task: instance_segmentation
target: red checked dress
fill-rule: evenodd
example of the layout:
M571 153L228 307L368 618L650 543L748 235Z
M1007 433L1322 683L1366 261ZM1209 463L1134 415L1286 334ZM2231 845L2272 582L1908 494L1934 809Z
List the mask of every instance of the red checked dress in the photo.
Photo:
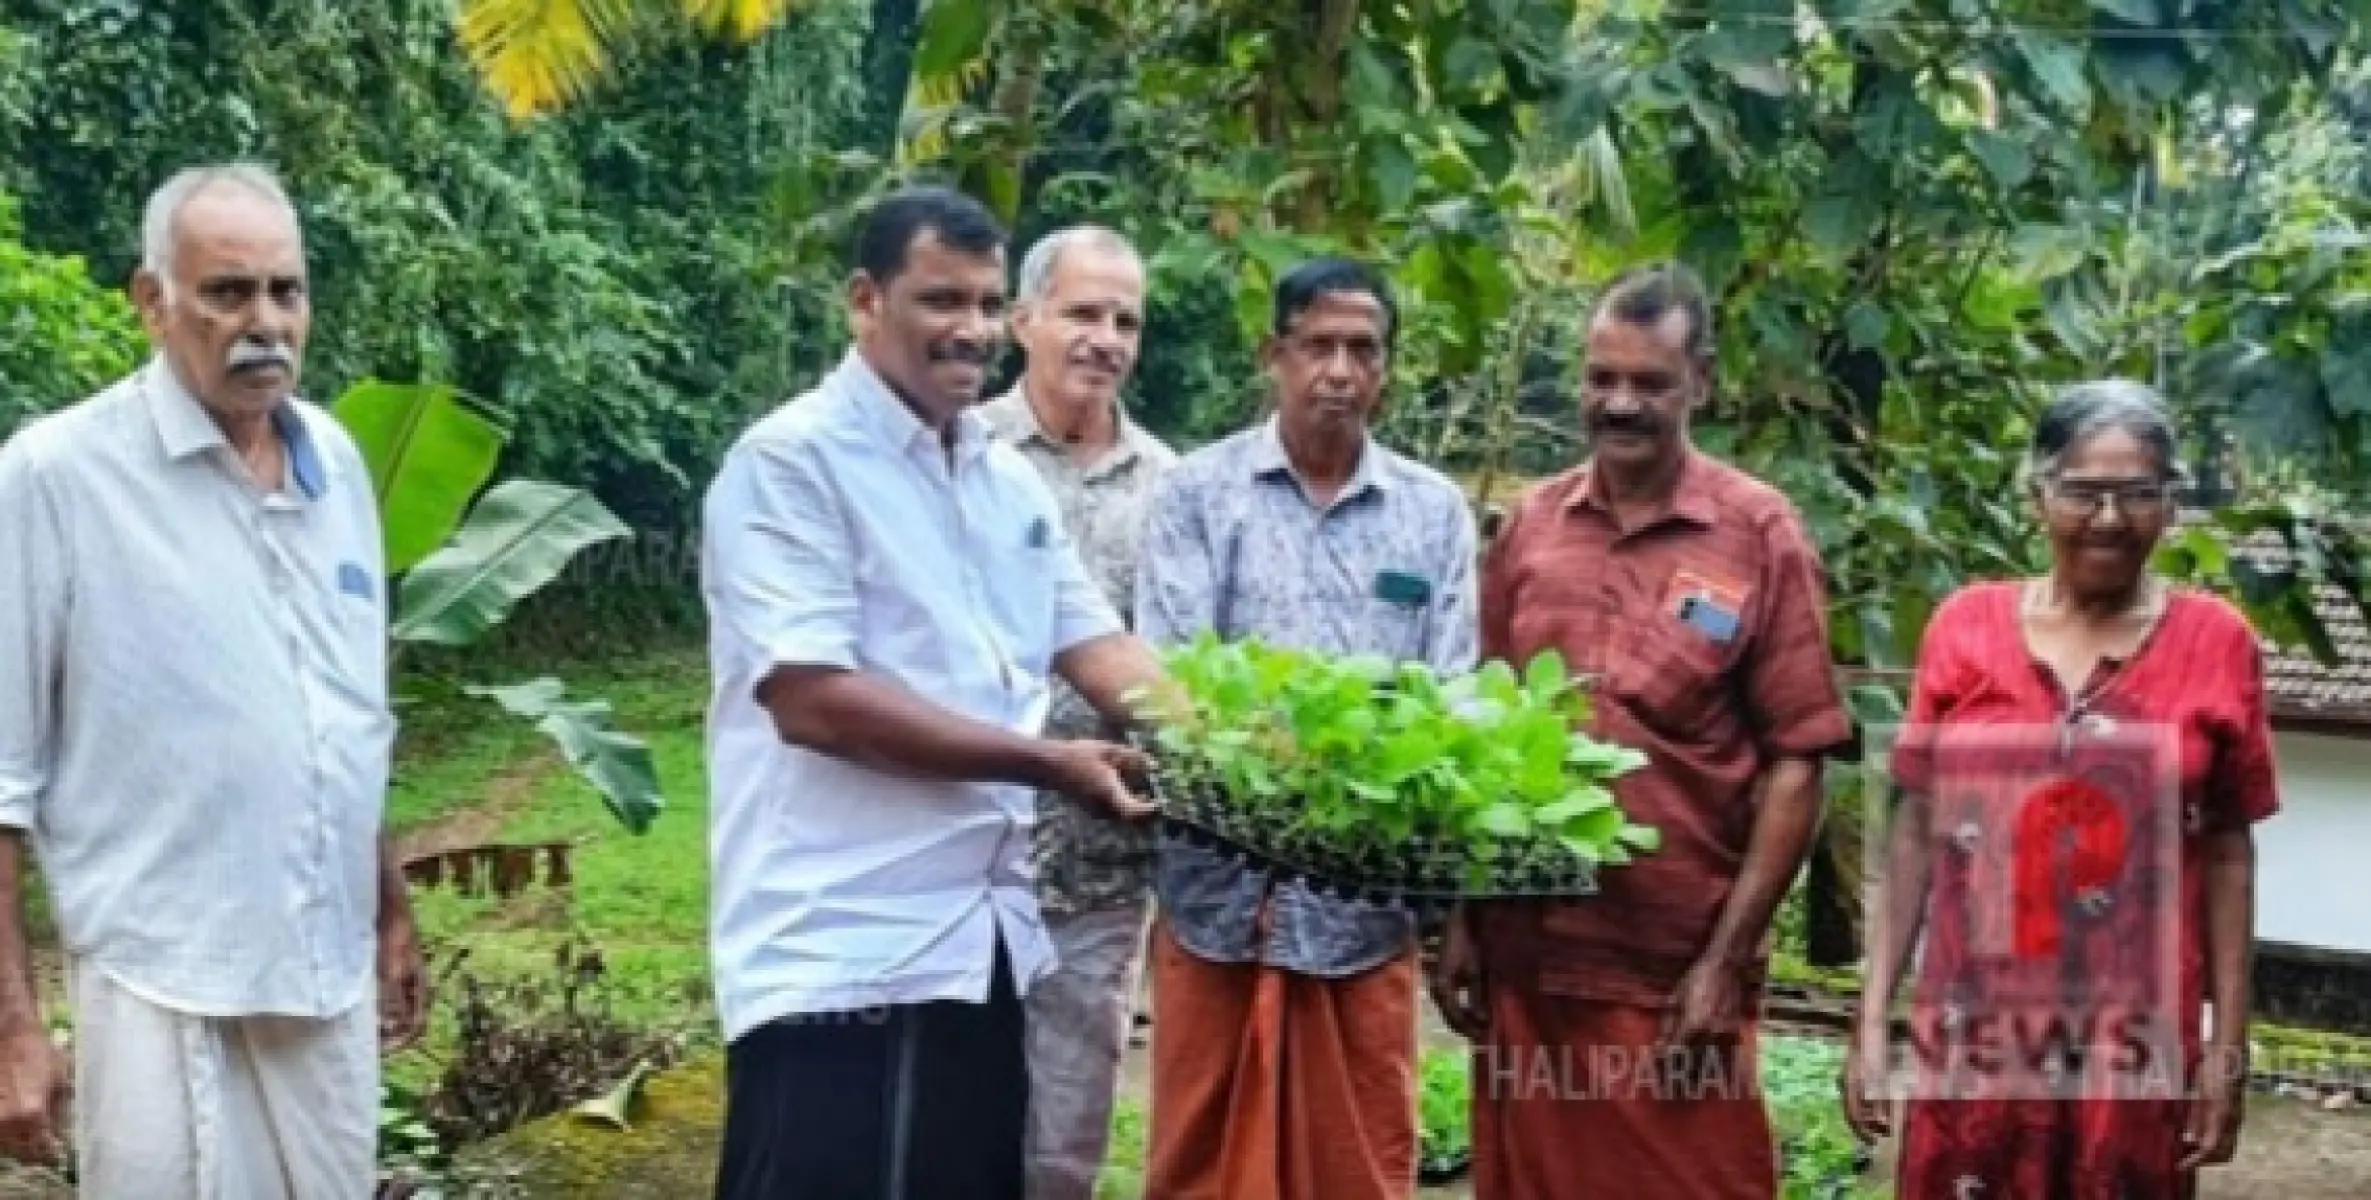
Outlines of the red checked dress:
M1890 759L1897 783L1936 807L1928 908L1912 991L1913 1043L1932 1047L1954 1034L1969 1038L1971 1014L1980 1014L2002 1048L2056 1027L2112 1060L2120 1045L2116 1014L2150 1003L2175 1016L2183 1060L2195 1064L2206 997L2203 832L2247 827L2278 809L2260 649L2243 615L2211 594L2175 591L2152 634L2126 663L2105 662L2093 680L2073 688L2091 717L2070 716L2070 699L2024 641L2019 584L1986 582L1960 591L1937 611L1924 638L1902 739ZM2196 1178L2178 1171L2187 1109L2177 1076L2161 1093L2111 1098L2092 1088L1984 1094L1981 1087L1936 1095L1939 1076L1916 1084L1903 1136L1897 1194L1905 1200L2155 1200L2193 1196ZM2092 789L2072 784L2031 791L2020 815L1986 822L1954 815L1949 765L1937 745L1981 727L2056 726L2058 762L2080 763L2083 738L2118 729L2165 729L2163 746L2178 745L2179 828L2157 841L2172 869L2135 868L2116 882L2112 865L2148 849L2148 819L2118 821ZM2095 1023L2067 1019L2067 1007L2001 995L2011 972L2029 984L2036 969L2053 971L2091 1000ZM1986 839L2005 844L2037 820L2059 824L2061 854L2040 869L2020 854L1984 869ZM1984 926L1987 913L2006 913L2012 936ZM1979 953L1977 946L2015 945L2016 952Z

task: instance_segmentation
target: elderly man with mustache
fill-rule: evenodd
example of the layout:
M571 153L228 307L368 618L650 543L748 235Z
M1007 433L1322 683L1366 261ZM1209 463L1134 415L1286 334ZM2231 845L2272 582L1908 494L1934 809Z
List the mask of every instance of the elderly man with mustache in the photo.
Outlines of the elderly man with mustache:
M260 167L195 168L173 176L148 203L133 294L158 355L135 373L80 404L33 422L0 449L0 643L0 889L13 899L0 907L0 1149L23 1160L54 1161L65 1131L70 1074L80 1194L95 1198L365 1196L374 1186L381 1040L402 1044L420 1033L427 999L405 885L381 830L394 721L387 701L382 543L371 479L357 448L329 415L295 396L309 321L308 279L297 216L278 183ZM75 1025L71 1068L48 1034L15 901L30 847L56 910Z
M1114 230L1078 225L1049 234L1031 248L1020 265L1010 327L1026 356L1025 374L1010 391L980 408L990 427L1036 468L1060 503L1064 524L1104 595L1124 617L1131 611L1143 512L1152 488L1177 458L1171 449L1128 417L1120 394L1137 361L1144 321L1144 265L1133 247ZM1029 1200L1091 1200L1103 1162L1149 908L1152 851L1148 826L1114 820L1055 790L1039 794L1034 841L1037 892L1055 954L1054 971L1031 992L1026 1004L1030 1081ZM1076 691L1058 683L1048 730L1062 736L1107 736L1106 722Z
M1614 785L1630 818L1661 830L1661 850L1604 876L1602 893L1575 903L1484 902L1453 917L1436 968L1434 998L1454 1026L1479 1043L1473 1085L1476 1195L1483 1200L1768 1200L1778 1192L1776 1155L1755 1072L1755 1027L1771 917L1803 861L1821 812L1820 757L1851 735L1830 664L1820 563L1791 505L1780 492L1693 447L1688 418L1713 385L1713 314L1700 280L1682 264L1633 270L1611 284L1588 323L1581 414L1591 436L1590 460L1530 491L1508 516L1485 558L1481 587L1481 653L1522 666L1547 650L1595 680L1592 734L1645 751L1650 764Z

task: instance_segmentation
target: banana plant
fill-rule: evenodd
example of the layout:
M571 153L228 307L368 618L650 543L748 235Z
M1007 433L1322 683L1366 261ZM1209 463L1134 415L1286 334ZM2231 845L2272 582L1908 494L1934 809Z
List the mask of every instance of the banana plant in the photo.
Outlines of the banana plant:
M391 633L397 658L407 646L470 647L502 623L522 600L552 582L576 555L595 544L632 536L631 530L586 490L529 479L491 481L507 436L500 426L472 409L449 386L363 381L336 400L332 412L359 445L378 501L393 599ZM548 676L505 685L472 685L466 690L529 722L555 742L573 768L600 794L611 813L632 833L644 833L664 805L651 755L644 741L611 727L607 701L571 699L562 681Z

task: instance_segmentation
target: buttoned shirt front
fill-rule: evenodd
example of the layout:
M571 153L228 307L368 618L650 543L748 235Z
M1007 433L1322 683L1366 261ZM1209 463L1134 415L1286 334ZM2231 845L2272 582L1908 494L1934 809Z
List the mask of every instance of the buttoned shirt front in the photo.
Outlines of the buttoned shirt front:
M933 1001L986 999L1000 937L1024 990L1051 965L1028 854L1035 802L1027 787L936 781L871 768L784 743L754 690L779 665L816 665L872 673L958 715L1033 736L1044 729L1053 659L1064 650L1122 628L1076 556L1052 494L1012 448L992 440L976 409L958 415L952 451L853 352L829 378L752 426L729 451L705 501L702 583L710 617L713 682L708 737L712 798L712 946L719 1007L728 1041L781 1016Z
M287 486L269 491L253 484L218 427L160 360L88 400L30 423L0 449L0 640L0 825L27 830L58 915L62 944L150 1002L199 1015L337 1016L365 997L372 972L381 826L394 724L387 698L382 540L369 472L347 433L320 408L291 399L272 418L287 448Z
M1314 504L1289 461L1273 419L1185 456L1151 501L1138 588L1138 631L1156 645L1188 642L1207 628L1228 639L1256 637L1270 644L1344 655L1362 654L1423 663L1445 676L1465 673L1474 665L1478 637L1475 522L1461 490L1445 476L1368 440L1352 479L1329 504ZM1158 900L1179 943L1197 956L1215 962L1259 961L1311 976L1341 977L1371 969L1411 947L1415 920L1405 909L1329 897L1174 837L1163 837L1156 876ZM1389 573L1417 576L1429 583L1424 599L1410 602L1377 585ZM1264 901L1271 904L1265 936L1257 920Z
M1824 586L1816 552L1792 504L1774 487L1691 450L1664 512L1634 528L1624 528L1591 465L1583 465L1537 486L1515 507L1483 562L1482 653L1520 667L1552 649L1577 673L1594 678L1590 735L1645 753L1648 764L1614 782L1613 792L1630 820L1659 830L1660 848L1600 877L1601 893L1573 902L1501 901L1476 907L1493 977L1603 1003L1663 1004L1701 954L1744 867L1756 817L1759 781L1771 762L1784 757L1817 757L1848 740L1852 728L1831 666ZM1758 985L1762 968L1757 960L1745 980Z
M1173 450L1118 411L1116 443L1092 460L1082 460L1044 430L1024 393L1018 387L978 409L992 431L1035 467L1056 498L1066 528L1088 572L1119 614L1132 614L1138 556L1146 506L1154 486L1177 459ZM1040 903L1050 915L1089 912L1140 901L1149 891L1153 852L1150 825L1118 821L1060 792L1042 791L1038 796L1033 852ZM1053 701L1047 733L1062 737L1097 737L1109 734L1100 715L1073 689L1058 679L1053 682Z

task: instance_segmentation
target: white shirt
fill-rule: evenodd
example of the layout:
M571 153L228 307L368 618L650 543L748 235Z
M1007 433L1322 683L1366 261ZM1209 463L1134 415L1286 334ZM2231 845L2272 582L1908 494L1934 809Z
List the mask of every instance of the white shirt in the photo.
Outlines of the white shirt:
M269 495L253 485L218 428L160 360L84 402L30 423L0 448L0 822L27 830L55 904L63 945L150 1002L200 1015L336 1016L364 998L373 966L380 833L394 723L387 699L381 534L369 474L348 435L322 409L291 399L274 417L288 450L287 487Z
M709 716L713 971L727 1040L784 1015L987 997L999 933L1010 951L1015 982L1023 991L1052 965L1028 855L1034 800L1027 787L923 780L880 772L784 744L753 690L778 664L826 665L876 674L960 715L1035 736L1046 718L1052 658L1122 626L1075 556L1051 493L1016 451L992 440L977 411L959 415L953 469L939 441L853 352L817 389L775 410L735 442L705 500L702 579L710 617L714 688Z

